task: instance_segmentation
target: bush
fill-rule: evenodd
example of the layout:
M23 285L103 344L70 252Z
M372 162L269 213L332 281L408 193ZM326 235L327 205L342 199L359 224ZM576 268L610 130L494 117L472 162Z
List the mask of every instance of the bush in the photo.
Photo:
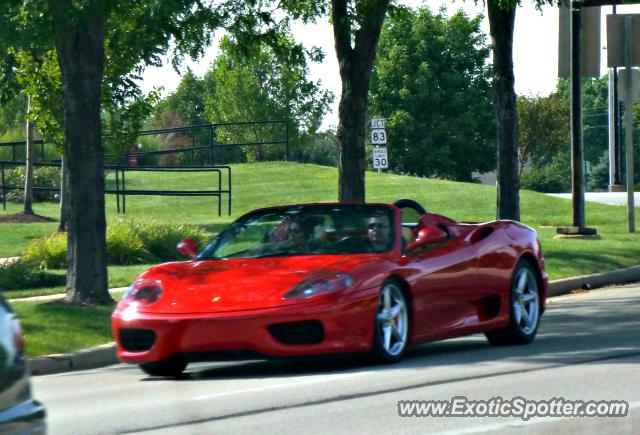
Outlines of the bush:
M185 259L176 249L177 243L186 238L194 238L202 247L210 238L210 234L198 228L185 225L172 225L149 223L134 223L130 221L118 221L109 225L107 229L107 263L114 265L137 264L152 262L158 262ZM35 239L28 245L22 258L28 262L36 265L42 269L61 268L66 268L67 238L66 233L58 233Z
M22 257L24 261L35 264L42 269L48 269L65 268L67 265L67 237L66 233L55 233L50 235L34 239L27 247Z
M56 167L37 167L34 172L34 186L39 187L45 187L58 189L54 191L33 190L33 201L49 201L54 200L59 193L61 177L60 169ZM24 202L25 167L21 166L14 169L8 172L6 178L6 183L20 189L21 190L12 190L8 195L9 200L15 202Z
M0 290L17 290L29 288L61 286L65 284L66 280L65 276L51 274L37 269L35 265L23 260L15 262L7 263L0 265Z
M203 246L210 238L209 234L198 228L185 225L171 225L151 223L137 223L135 226L135 231L142 240L146 248L156 261L162 261L179 260L183 259L176 249L176 245L182 240L186 238L191 238L197 241L199 246Z
M116 264L120 265L145 263L151 259L143 241L137 233L131 223L122 221L108 226L107 231L107 262L110 264Z
M568 192L571 188L571 168L565 156L555 156L550 163L540 167L533 167L523 172L521 179L521 188L540 192L551 193Z

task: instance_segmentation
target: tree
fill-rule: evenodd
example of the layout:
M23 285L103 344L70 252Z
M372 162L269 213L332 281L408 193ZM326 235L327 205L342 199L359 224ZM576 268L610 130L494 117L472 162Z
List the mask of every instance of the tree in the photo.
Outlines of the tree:
M569 117L569 107L558 93L553 93L548 96L522 96L517 98L517 108L519 119L518 139L519 149L520 173L526 165L539 167L549 163L554 155L565 151L570 140Z
M367 113L367 100L373 64L375 57L377 44L389 4L389 0L365 0L361 1L331 0L331 14L335 43L335 47L342 84L342 90L339 107L337 135L340 153L339 158L339 201L363 202L365 198L364 170L365 166L365 125Z
M314 134L321 124L322 118L333 99L333 95L327 91L322 91L320 82L314 82L308 79L308 71L307 58L304 53L297 49L292 37L287 33L283 33L278 47L286 49L281 53L266 45L254 46L248 55L239 50L238 43L227 37L223 38L220 44L220 54L214 61L204 80L206 84L205 113L211 122L228 121L248 121L283 120L288 124L290 141L297 146L301 136ZM284 135L284 129L273 131L273 125L252 125L250 129L240 127L233 130L225 129L227 134L232 134L235 141L262 142L281 139ZM282 158L282 150L270 153L261 147L246 150L249 160L262 160L266 158ZM310 60L318 60L316 56Z
M513 70L513 38L516 9L522 0L486 0L492 42L494 75L493 79L494 95L494 104L496 117L498 152L497 174L498 178L497 215L498 219L507 219L520 220L518 147L517 143L518 119L514 84L515 80ZM537 7L547 4L558 3L554 0L533 0Z
M245 33L244 41L251 41L250 35L259 34L263 26L272 22L271 15L257 10L256 3L230 0L204 8L196 0L178 0L170 2L149 0L132 3L124 0L103 1L99 0L33 0L28 2L5 0L0 5L0 52L9 47L22 50L36 49L40 52L55 49L61 75L64 121L64 186L69 206L66 215L69 227L68 240L67 301L74 303L111 303L111 298L107 289L104 197L103 152L101 138L101 93L103 85L127 90L136 85L133 81L145 65L157 64L172 40L176 42L177 52L198 55L211 41L211 30L222 26L232 33ZM105 75L119 80L103 83ZM275 32L272 28L264 32L267 39Z
M434 15L427 7L414 11L402 9L390 15L382 31L371 87L371 101L372 115L386 117L390 140L388 147L392 156L390 162L392 170L426 176L471 181L471 171L487 172L495 168L495 146L490 83L491 71L486 62L489 54L484 35L480 30L481 16L470 19L461 11L447 19L444 9Z

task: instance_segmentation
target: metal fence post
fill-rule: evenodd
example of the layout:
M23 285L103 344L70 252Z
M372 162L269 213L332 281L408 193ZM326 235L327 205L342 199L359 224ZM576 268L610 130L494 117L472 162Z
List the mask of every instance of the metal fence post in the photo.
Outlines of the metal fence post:
M285 161L289 161L289 137L288 122L285 121L285 142L286 152Z
M214 158L213 151L213 124L209 124L209 165L213 165Z
M5 186L5 167L4 162L0 162L1 177L2 183L2 194L3 210L6 210L6 205Z

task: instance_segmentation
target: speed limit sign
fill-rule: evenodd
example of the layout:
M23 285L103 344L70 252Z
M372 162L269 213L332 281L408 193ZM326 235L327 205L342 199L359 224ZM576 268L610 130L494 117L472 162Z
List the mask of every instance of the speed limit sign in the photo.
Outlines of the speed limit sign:
M385 147L378 148L373 148L372 152L373 158L373 169L387 169L388 165L387 148Z

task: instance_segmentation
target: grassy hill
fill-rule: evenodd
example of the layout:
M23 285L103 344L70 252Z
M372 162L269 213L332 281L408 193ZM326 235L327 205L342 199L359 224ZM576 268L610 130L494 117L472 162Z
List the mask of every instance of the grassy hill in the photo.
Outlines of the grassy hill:
M279 162L232 165L233 212L231 216L226 216L226 206L222 218L217 216L217 199L210 197L178 197L128 196L126 219L195 224L205 226L214 232L243 213L260 207L292 203L333 201L337 200L337 169L315 165ZM640 263L640 235L627 233L626 208L586 203L587 225L597 229L603 240L554 240L555 226L568 226L571 222L571 202L534 192L521 191L522 221L538 231L552 279L612 269ZM450 216L454 219L472 221L486 221L495 219L496 191L494 187L470 183L461 183L374 172L368 172L366 176L367 202L392 202L401 198L411 198L421 203L427 210ZM194 189L210 189L217 181L217 175L206 173L127 173L127 188ZM19 255L31 238L54 231L56 224L4 224L0 225L0 256ZM37 213L54 217L58 215L58 205L37 203L34 208ZM116 213L115 195L108 195L106 199L108 220L123 218ZM21 204L13 204L0 214L13 213L21 210ZM114 184L114 174L107 174L107 184Z

